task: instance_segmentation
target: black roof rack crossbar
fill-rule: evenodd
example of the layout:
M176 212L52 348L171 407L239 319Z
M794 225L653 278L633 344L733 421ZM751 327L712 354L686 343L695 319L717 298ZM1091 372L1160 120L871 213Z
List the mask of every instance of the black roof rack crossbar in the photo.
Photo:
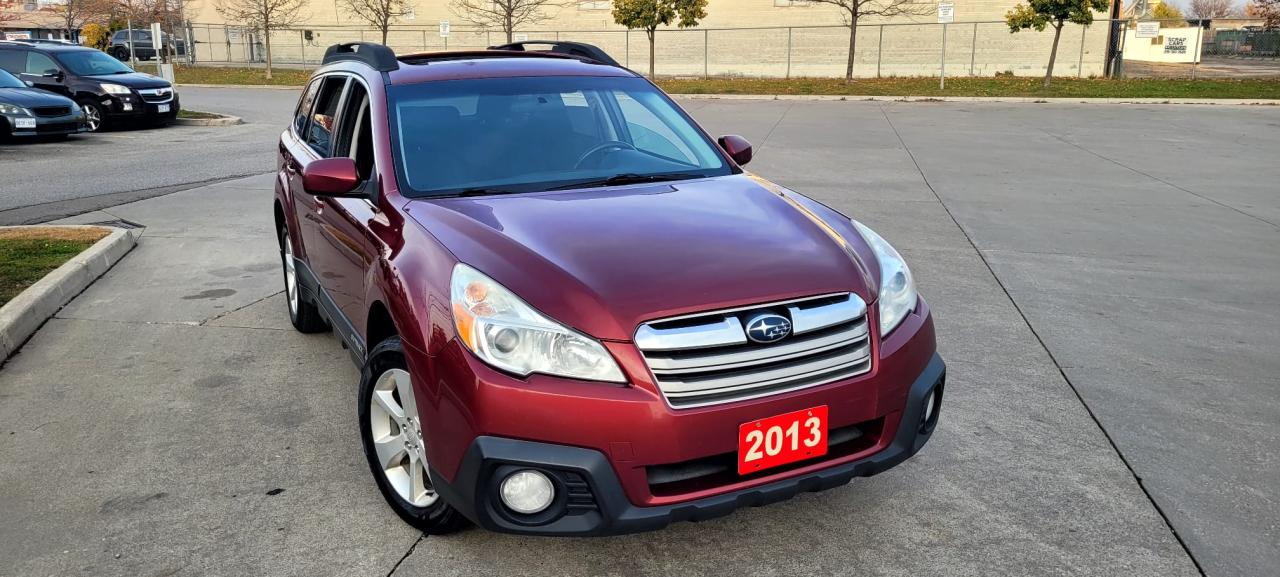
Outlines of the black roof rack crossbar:
M367 42L351 42L330 46L326 51L322 61L323 65L341 61L355 61L364 63L381 72L390 72L399 69L399 63L393 51L384 45Z
M547 40L529 40L490 47L490 50L525 51L536 52L547 52L572 56L586 59L603 64L618 67L623 66L598 47L586 43ZM525 47L528 45L550 45L550 50L531 50Z

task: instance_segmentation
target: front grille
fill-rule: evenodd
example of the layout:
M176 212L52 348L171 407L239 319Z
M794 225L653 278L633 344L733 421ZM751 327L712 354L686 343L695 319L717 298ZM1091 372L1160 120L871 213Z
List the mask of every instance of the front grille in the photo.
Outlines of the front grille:
M847 293L809 298L681 317L646 323L638 329L635 340L667 401L673 408L686 408L749 399L828 383L865 373L871 369L871 353L865 302L856 295ZM770 312L787 317L792 323L792 334L775 342L763 344L750 341L743 326L748 318L762 312Z
M35 107L31 109L35 116L42 117L53 117L62 116L70 114L71 110L70 106L47 106L43 107Z
M50 133L71 132L79 129L79 125L74 122L64 122L60 123L50 123L38 124L36 128L36 133Z
M144 101L151 103L164 103L172 100L173 94L172 89L166 88L160 89L149 89L139 90L138 92Z

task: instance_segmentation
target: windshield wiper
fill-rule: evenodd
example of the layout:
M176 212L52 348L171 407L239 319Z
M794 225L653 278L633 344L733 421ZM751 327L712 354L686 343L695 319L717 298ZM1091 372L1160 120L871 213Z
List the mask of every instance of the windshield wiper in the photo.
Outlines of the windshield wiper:
M476 188L470 188L449 194L447 196L469 197L472 196L483 196L507 194L513 194L521 191L497 188L488 188L478 187Z
M701 174L677 173L643 174L631 173L622 173L607 178L577 182L550 188L547 190L560 190L609 186L657 182L663 182L694 179L706 177Z

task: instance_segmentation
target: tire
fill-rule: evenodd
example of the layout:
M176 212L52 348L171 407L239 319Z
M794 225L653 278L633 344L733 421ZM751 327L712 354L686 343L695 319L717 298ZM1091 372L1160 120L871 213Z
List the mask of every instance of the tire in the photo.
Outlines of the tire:
M106 119L105 112L100 104L89 99L85 99L77 102L83 110L86 118L86 124L90 132L100 132L106 127Z
M122 47L116 47L112 52L113 56L117 59L121 61L125 61L129 60L129 55L128 51L125 47L121 46Z
M280 232L281 258L285 285L286 303L290 320L294 328L302 333L318 333L328 331L329 327L315 304L303 295L296 271L296 262L293 257L292 247L287 228L282 228Z
M373 476L385 500L402 520L425 533L435 535L451 533L466 527L470 522L431 489L426 463L425 441L422 437L421 424L400 338L396 336L383 341L372 349L362 369L359 393L359 422L362 444Z

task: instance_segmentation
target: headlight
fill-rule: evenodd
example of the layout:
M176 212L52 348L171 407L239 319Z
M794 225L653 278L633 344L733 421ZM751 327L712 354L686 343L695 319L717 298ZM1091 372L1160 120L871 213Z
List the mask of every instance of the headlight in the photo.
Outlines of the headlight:
M0 103L0 114L13 115L25 115L32 116L31 112L24 108L13 105Z
M453 270L451 284L452 311L458 335L463 344L485 362L497 368L524 376L535 372L587 380L622 382L626 381L615 361L600 343L546 317L525 303L500 284L465 264L457 264Z
M123 95L131 94L131 90L127 87L122 85L109 83L100 83L100 87L106 92L110 94Z
M880 285L878 293L879 323L880 334L882 337L890 333L915 308L918 296L910 270L901 255L885 240L875 232L855 219L852 223L868 244L875 254L880 267Z

